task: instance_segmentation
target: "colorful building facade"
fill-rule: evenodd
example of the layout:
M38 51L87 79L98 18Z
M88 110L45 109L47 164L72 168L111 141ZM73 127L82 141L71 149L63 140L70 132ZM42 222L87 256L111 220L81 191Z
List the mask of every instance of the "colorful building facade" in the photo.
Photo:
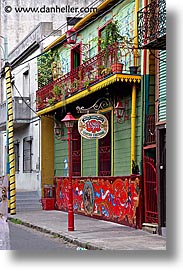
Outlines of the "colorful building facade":
M37 100L37 114L42 118L41 137L42 151L41 155L42 169L42 189L47 184L56 184L56 209L67 211L68 207L68 163L67 130L61 121L69 111L76 119L72 132L72 146L71 150L72 160L72 179L74 212L141 228L144 220L143 200L144 196L143 175L144 113L144 83L142 53L138 48L137 19L137 13L140 7L138 1L121 1L107 0L98 6L97 12L90 14L82 19L67 32L68 37L64 34L45 49L44 53L38 60L39 68L38 72L39 80L39 89L36 96ZM101 115L105 116L107 123L107 129L105 135L101 138L96 138L102 128ZM81 135L84 131L87 136Z

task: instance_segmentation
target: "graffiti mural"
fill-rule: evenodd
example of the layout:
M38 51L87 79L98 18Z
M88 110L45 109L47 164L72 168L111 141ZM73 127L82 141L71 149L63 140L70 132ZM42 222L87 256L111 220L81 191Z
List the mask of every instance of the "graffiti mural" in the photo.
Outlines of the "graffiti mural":
M81 213L87 215L98 217L112 221L116 222L121 223L125 222L131 225L136 223L136 210L139 205L140 187L140 177L134 177L133 179L130 177L119 178L113 177L109 178L93 178L85 179L83 178L73 179L73 201L74 209L75 213ZM56 178L56 182L57 186L56 191L56 204L58 209L67 211L68 193L68 178Z

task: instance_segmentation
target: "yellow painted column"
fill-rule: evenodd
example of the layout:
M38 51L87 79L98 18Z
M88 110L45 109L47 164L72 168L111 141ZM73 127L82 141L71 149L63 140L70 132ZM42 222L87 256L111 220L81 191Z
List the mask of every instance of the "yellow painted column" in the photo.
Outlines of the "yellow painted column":
M131 118L131 173L132 171L132 161L135 161L136 159L136 154L135 150L136 142L135 138L136 136L136 86L137 85L133 84L132 89L132 101Z
M42 116L41 119L41 171L42 193L43 196L43 189L45 184L53 184L54 176L54 119L50 116L51 117Z
M10 203L9 205L10 209L10 213L11 215L16 214L16 192L15 173L15 161L14 146L14 142L13 123L13 109L12 96L11 79L11 75L9 63L5 63L5 75L6 83L7 103L7 113L8 117L7 122L7 127L8 143L8 147L9 167L9 185L10 199Z

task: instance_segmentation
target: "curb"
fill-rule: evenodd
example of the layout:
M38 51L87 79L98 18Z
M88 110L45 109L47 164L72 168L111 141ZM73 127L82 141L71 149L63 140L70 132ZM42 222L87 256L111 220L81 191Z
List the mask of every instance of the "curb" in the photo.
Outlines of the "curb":
M42 232L53 236L57 238L60 238L67 242L71 243L87 250L104 250L104 248L96 246L96 245L91 244L87 242L82 242L77 239L74 239L69 236L66 236L64 233L60 234L45 228L43 228L39 226L32 224L31 223L20 220L20 219L8 217L8 220L13 223L16 224L22 225L36 230L40 232Z

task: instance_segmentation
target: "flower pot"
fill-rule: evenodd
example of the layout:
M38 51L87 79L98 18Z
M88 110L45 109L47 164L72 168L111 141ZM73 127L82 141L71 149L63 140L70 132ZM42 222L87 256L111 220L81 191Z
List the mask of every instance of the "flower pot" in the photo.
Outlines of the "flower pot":
M130 71L130 74L137 74L138 66L131 66L129 67Z
M116 63L111 65L112 71L114 73L122 73L123 69L123 64L121 63Z

